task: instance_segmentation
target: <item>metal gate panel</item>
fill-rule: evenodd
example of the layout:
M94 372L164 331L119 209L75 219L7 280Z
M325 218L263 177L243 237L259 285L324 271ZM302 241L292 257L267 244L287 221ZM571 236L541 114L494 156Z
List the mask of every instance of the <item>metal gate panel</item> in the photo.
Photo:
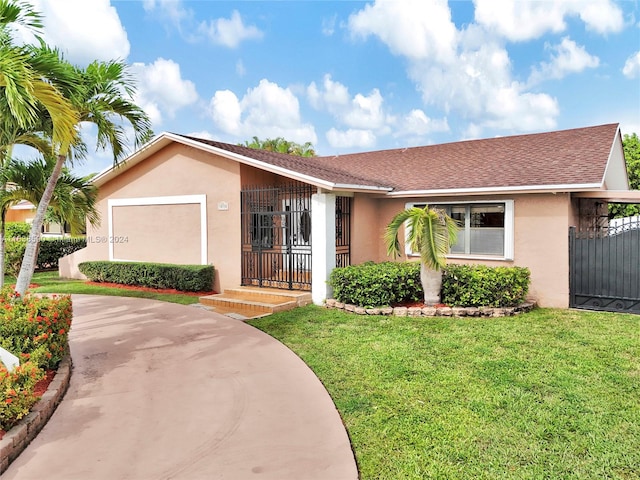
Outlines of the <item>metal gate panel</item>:
M576 308L635 313L640 313L640 229L638 224L630 226L626 223L626 229L606 229L602 232L577 232L573 226L570 230L570 306Z
M350 230L351 208L351 197L336 197L335 216L336 214L336 267L342 267L350 265Z
M281 186L255 187L243 189L241 193L242 237L242 284L276 288L310 290L311 286L311 200L313 186L295 183Z

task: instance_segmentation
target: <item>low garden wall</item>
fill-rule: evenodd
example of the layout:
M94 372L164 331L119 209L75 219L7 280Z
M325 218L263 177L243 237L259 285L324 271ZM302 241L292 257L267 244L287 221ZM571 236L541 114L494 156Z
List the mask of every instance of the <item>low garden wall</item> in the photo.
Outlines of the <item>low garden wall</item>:
M37 435L48 421L61 401L69 386L72 368L71 356L67 355L60 363L55 376L45 392L40 399L32 408L31 412L15 424L0 440L0 475L9 467L10 463L18 457L21 453Z
M535 304L530 302L523 303L515 307L496 308L490 307L388 307L366 308L340 302L334 299L327 299L325 303L325 308L335 309L339 309L361 315L380 315L404 317L496 317L512 316L530 311L535 307Z

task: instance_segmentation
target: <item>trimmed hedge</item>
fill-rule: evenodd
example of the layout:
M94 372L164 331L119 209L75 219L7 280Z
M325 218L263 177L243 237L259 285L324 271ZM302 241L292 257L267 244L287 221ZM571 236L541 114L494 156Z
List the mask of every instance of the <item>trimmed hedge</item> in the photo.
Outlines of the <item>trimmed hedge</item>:
M85 236L76 238L60 238L54 239L46 238L42 238L39 245L38 258L36 268L37 270L50 269L57 269L58 265L59 259L76 251L85 248L87 244Z
M385 262L379 263L367 262L363 264L337 268L331 272L329 282L333 289L334 298L341 302L348 303L363 307L370 307L391 305L407 301L419 301L423 299L423 291L420 280L420 264L416 262Z
M86 240L83 236L76 238L41 238L39 245L38 256L36 266L36 270L46 270L58 268L59 259L76 251L86 247ZM5 241L6 257L6 272L14 277L18 275L26 247L27 242L27 238L9 238Z
M91 280L97 282L106 282L155 288L160 289L174 289L182 291L211 291L213 287L214 273L213 265L181 265L137 262L91 261L78 264L79 270Z
M529 289L530 277L530 272L528 268L518 267L491 267L480 265L449 265L445 268L443 276L442 302L449 305L476 307L482 306L491 307L513 307L522 303L525 299Z
M368 262L364 264L337 268L332 271L329 281L335 300L361 307L378 307L423 300L423 291L420 279L420 264L416 262L386 262L378 263ZM516 306L525 301L530 281L530 273L527 268L517 267L491 267L480 265L448 265L443 272L442 303L452 306L475 307L481 306L499 308Z

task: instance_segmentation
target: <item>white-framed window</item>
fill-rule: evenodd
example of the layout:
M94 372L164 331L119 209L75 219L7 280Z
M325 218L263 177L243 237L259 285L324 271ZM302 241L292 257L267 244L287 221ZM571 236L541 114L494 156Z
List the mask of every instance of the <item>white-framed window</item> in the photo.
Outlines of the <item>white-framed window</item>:
M514 200L502 200L500 201L447 202L438 202L428 203L432 207L442 209L459 224L458 239L457 243L452 246L449 257L454 258L467 258L512 260L514 255ZM406 207L424 207L426 203L408 203ZM413 255L414 253L407 250L407 254Z

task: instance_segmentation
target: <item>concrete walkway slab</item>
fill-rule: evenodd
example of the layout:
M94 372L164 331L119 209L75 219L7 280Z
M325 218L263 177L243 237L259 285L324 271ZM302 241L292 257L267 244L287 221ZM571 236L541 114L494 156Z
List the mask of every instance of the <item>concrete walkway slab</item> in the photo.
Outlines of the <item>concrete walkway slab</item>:
M190 307L143 299L78 295L73 297L74 318L70 339L74 370L68 392L52 418L39 435L2 476L2 480L107 479L200 479L355 480L359 476L348 437L335 406L321 383L299 358L276 340L244 323L215 313Z

